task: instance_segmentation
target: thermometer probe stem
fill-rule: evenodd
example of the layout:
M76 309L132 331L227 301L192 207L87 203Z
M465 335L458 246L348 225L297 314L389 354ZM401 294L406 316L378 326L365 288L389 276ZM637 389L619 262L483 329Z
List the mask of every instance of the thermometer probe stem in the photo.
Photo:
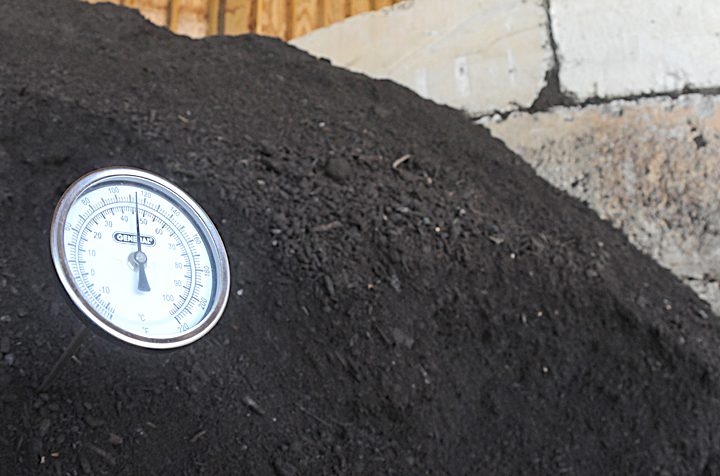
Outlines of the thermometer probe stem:
M39 393L44 392L53 382L69 360L76 354L82 344L86 339L90 333L90 329L86 326L83 326L81 330L74 336L71 342L60 357L55 363L50 372L45 378L38 389Z

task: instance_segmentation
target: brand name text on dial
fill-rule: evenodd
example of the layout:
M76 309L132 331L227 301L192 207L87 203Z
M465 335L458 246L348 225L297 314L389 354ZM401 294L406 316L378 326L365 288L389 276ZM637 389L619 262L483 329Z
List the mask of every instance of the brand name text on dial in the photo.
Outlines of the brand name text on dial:
M134 234L125 233L121 232L116 232L112 234L113 240L119 243L136 244L137 242L137 236ZM154 237L150 236L141 235L141 244L147 246L153 246L157 243Z

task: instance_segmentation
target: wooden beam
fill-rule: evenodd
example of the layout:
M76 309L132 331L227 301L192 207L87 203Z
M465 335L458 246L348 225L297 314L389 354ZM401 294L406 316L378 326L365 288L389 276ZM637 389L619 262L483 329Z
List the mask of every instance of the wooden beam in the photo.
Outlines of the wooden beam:
M291 0L290 25L290 30L289 39L307 34L318 26L317 22L319 3L317 0Z
M137 9L147 18L156 24L167 27L177 33L198 37L221 34L236 35L252 32L284 39L289 39L304 35L319 27L326 26L351 16L387 7L398 3L403 0L84 0L90 3L106 1Z
M352 0L350 6L350 10L349 15L355 15L367 12L372 10L372 5L371 0Z
M397 2L394 0L374 0L374 9L377 10L390 6Z
M346 10L345 0L321 0L323 3L323 20L322 25L326 26L342 20L347 17Z
M180 7L180 0L169 0L167 26L172 31L177 31Z
M138 9L143 16L158 26L167 26L169 6L169 0L124 0L124 5L129 8Z
M208 0L208 6L207 10L208 22L207 35L218 35L220 32L219 26L220 24L220 0Z
M229 35L238 35L247 33L251 31L250 25L251 21L251 16L253 4L255 0L225 0L224 25L224 34Z
M257 14L256 33L263 35L277 37L283 39L287 39L288 33L288 6L285 0L258 0L257 7Z
M208 20L209 16L208 14L209 6L208 0L171 0L171 15L170 29L176 33L188 36L194 38L201 38L207 36L209 24Z

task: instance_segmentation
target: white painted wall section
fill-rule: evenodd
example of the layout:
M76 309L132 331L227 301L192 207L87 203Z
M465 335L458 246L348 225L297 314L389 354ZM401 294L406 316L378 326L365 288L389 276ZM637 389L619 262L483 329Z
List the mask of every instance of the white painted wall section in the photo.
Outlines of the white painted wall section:
M293 40L292 44L317 56L329 59L333 64L377 78L390 79L406 86L422 96L440 103L463 109L473 115L480 115L495 111L508 111L531 105L545 84L546 71L552 66L552 53L549 43L546 12L539 0L410 0L385 9L357 16Z
M695 88L710 88L720 86L720 0L674 0L642 1L620 0L552 0L550 12L554 37L561 66L560 81L563 90L581 100L592 97L607 98L662 92L680 91L687 86Z

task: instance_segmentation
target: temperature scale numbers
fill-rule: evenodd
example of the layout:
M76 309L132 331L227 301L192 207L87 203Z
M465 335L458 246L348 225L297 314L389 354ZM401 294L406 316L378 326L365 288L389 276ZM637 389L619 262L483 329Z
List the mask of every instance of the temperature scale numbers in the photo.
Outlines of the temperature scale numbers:
M92 189L81 196L69 212L64 227L64 247L70 269L79 291L100 315L117 326L137 334L160 338L169 338L190 330L201 321L205 315L213 290L212 262L200 232L189 219L164 196L141 188L137 184L127 185L109 183ZM138 229L142 252L146 258L144 265L148 288L142 291L138 286Z

